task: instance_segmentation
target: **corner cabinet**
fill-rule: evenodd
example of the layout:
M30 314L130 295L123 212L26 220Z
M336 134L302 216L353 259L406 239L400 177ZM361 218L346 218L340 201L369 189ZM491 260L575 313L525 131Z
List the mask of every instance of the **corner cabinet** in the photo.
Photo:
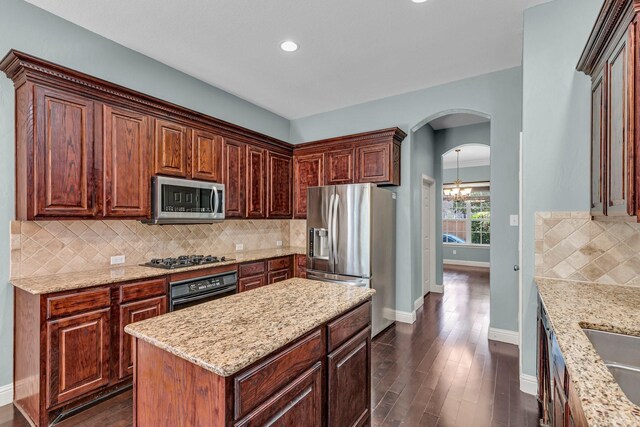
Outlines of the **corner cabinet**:
M640 179L638 175L640 158L639 152L640 132L636 131L640 125L637 106L640 98L635 95L640 83L636 80L636 71L640 65L640 58L638 50L638 16L633 1L617 0L605 3L592 31L577 68L591 77L591 215L596 218L631 220L637 220L640 203L637 187Z
M381 186L397 186L401 184L401 144L406 136L405 132L398 128L391 128L300 144L294 150L294 210L293 214L294 218L306 219L307 209L307 187L323 185L338 185L358 183L374 183Z

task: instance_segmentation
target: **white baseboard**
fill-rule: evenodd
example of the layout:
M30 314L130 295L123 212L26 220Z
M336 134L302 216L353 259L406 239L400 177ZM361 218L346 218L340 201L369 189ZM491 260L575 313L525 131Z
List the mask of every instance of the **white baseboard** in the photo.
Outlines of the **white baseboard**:
M421 297L414 301L414 311L416 311L421 307L424 305L424 297Z
M416 319L416 313L415 311L411 312L405 312L396 310L395 313L395 317L396 321L403 323L411 324L415 323Z
M537 385L538 387L537 377L535 376L524 374L520 374L520 390L527 394L533 395L537 395Z
M515 331L506 330L494 328L489 328L488 334L488 338L491 340L511 344L518 346L519 344L519 333Z
M0 386L0 406L8 405L8 404L12 403L13 399L13 384L11 383L3 386Z
M442 285L431 285L430 292L439 293L444 293L444 286Z
M462 266L475 267L486 268L490 268L490 263L488 262L473 261L461 260L448 259L444 259L443 262L444 265Z

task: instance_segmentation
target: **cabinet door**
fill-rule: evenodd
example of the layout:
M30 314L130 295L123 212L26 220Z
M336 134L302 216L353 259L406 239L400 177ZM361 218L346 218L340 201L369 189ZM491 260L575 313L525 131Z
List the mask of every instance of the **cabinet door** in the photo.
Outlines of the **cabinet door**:
M354 183L355 174L354 172L355 168L354 151L353 149L344 149L340 150L334 150L326 153L326 185L331 185L350 184Z
M270 272L268 274L268 279L267 284L271 284L289 279L290 277L291 279L291 274L290 269L285 269L287 270L281 270Z
M150 118L145 115L105 105L103 109L103 128L104 208L104 217L135 217L144 218L150 216L149 192L151 153Z
M591 130L591 214L595 216L601 216L606 214L604 199L605 179L606 175L605 170L605 147L606 135L604 131L607 128L604 105L604 70L593 81L591 96L591 119L592 117Z
M294 218L300 218L305 219L307 214L307 188L310 187L320 186L324 184L324 154L319 153L310 155L296 156L294 159L294 214Z
M184 126L165 120L157 119L155 126L155 136L156 140L155 147L155 174L167 175L185 178L188 176L188 154L189 148L188 133L188 129Z
M133 338L123 330L128 324L140 321L161 315L167 312L167 298L163 296L120 305L119 312L119 320L118 361L118 375L119 379L124 379L133 374Z
M192 147L191 178L196 179L217 182L222 182L222 149L223 139L222 137L203 130L192 130Z
M247 202L247 218L266 218L265 201L266 191L266 172L265 168L266 160L266 150L250 146L247 146L247 176L246 180Z
M243 218L246 213L245 193L246 185L246 180L245 173L246 169L245 156L245 144L225 137L224 144L224 165L225 169L224 174L225 194L225 216L229 218Z
M243 292L258 288L267 285L266 276L263 274L258 276L248 277L239 279L238 292Z
M370 395L371 349L371 328L367 327L328 356L328 427L342 427L361 426L366 424L370 418L370 405L371 399Z
M379 143L360 147L357 148L356 156L357 160L357 183L384 183L390 181L390 166L391 162L390 153L390 143Z
M270 426L278 426L287 427L292 426L319 427L323 425L322 419L323 387L322 362L317 362L316 364L284 388L242 419L235 423L235 427Z
M36 193L34 217L93 217L97 214L94 185L94 104L91 100L41 87L35 87L35 139L34 177Z
M269 152L267 156L268 160L267 218L292 218L293 213L292 192L292 157L275 153Z
M631 160L633 156L632 148L629 142L629 82L633 81L632 69L629 65L629 55L627 38L625 37L618 45L606 64L608 93L607 102L608 132L607 141L607 202L606 215L613 216L635 215L635 209L633 197L634 191L634 168Z
M108 384L109 380L109 353L110 349L109 330L109 307L99 310L47 322L47 366L46 370L47 384L47 401L48 407L74 399Z

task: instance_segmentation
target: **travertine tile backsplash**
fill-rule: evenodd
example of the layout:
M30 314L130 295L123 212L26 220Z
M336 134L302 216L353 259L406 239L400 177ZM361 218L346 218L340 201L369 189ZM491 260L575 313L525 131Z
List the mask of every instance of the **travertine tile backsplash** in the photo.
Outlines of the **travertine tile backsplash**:
M635 223L609 222L592 221L588 212L536 212L535 227L535 271L537 276L604 283L640 286L640 225Z
M306 224L306 220L291 220L290 223L290 246L295 247L306 247L306 231L307 233Z
M16 278L92 270L109 267L111 255L126 255L126 265L133 265L145 262L150 259L188 254L218 255L234 253L236 243L242 243L245 250L276 248L276 241L282 241L283 246L305 246L304 225L305 221L275 220L229 220L214 224L149 226L136 221L111 221L61 221L29 222L15 221L11 223L11 277ZM291 228L290 223L297 223Z

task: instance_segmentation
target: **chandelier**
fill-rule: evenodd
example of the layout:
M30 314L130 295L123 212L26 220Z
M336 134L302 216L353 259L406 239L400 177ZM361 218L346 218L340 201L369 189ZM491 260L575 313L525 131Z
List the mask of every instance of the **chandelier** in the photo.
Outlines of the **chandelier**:
M470 188L462 188L462 182L459 177L459 161L460 149L456 149L457 161L457 178L454 183L454 187L444 189L443 192L446 199L453 201L464 201L468 198L471 193L472 189Z

